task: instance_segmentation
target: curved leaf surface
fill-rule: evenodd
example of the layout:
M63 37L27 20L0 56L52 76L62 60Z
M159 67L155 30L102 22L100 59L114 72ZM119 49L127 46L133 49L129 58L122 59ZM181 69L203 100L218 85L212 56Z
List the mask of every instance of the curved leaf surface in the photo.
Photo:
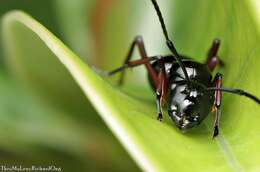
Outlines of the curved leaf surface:
M260 151L260 136L259 134L260 128L258 124L260 119L258 106L246 99L232 96L227 96L224 100L224 105L223 114L230 114L224 116L222 121L222 134L215 140L211 139L211 117L195 130L185 134L178 131L166 117L163 123L158 122L155 118L156 111L154 103L130 96L120 91L120 89L111 85L91 70L90 67L83 62L44 27L30 17L21 12L11 12L5 16L4 22L5 40L7 46L11 57L23 61L25 58L22 51L31 51L34 46L33 42L42 41L46 46L45 48L51 50L53 53L68 70L98 111L106 123L136 161L144 170L155 171L232 171L256 171L260 169L258 155ZM259 47L255 48L260 37L256 36L249 39L243 37L239 37L240 41L247 39L247 44L240 43L230 50L224 50L223 54L228 54L229 59L225 59L225 62L232 62L227 71L229 75L227 78L227 84L231 85L231 80L236 79L239 83L233 85L245 88L259 96L258 86L260 81L255 75L256 70L259 65L257 58L259 54ZM28 49L20 49L22 42L24 36L32 40L32 44L28 45ZM237 60L232 59L232 54L237 55L236 52L241 49L243 53ZM245 59L250 53L250 60ZM237 74L242 68L243 72L238 75ZM36 61L30 65L38 65ZM253 47L254 52L249 51ZM249 36L252 31L248 31ZM35 57L37 59L37 52Z

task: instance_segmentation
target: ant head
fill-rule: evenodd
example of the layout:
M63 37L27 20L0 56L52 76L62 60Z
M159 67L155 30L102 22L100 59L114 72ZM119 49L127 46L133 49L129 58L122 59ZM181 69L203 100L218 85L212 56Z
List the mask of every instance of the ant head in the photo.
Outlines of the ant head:
M212 93L213 92L201 92L201 89L197 87L189 87L189 86L185 84L183 85L176 85L176 87L171 90L170 93L168 101L168 113L172 120L178 128L184 131L197 125L200 124L210 111L213 103L214 101L214 97Z
M186 101L185 99L184 103L188 103L185 107L185 109L181 109L183 108L178 105L175 105L171 106L171 108L168 112L169 115L175 124L180 130L185 131L190 128L192 128L200 123L200 115L197 111L196 109L197 109L195 104L189 101Z

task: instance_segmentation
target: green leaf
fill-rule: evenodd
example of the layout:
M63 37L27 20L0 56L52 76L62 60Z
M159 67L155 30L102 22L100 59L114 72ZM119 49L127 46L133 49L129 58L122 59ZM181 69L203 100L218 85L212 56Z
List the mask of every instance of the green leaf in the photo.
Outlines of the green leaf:
M15 38L16 47L14 51L9 51L12 55L5 60L14 76L29 86L29 89L17 90L10 85L8 80L0 80L1 85L0 90L1 95L0 116L1 132L2 130L0 144L2 149L16 153L19 152L30 151L34 155L38 153L35 149L43 150L43 146L49 149L54 149L58 152L67 153L82 159L88 170L93 170L104 171L103 169L112 171L119 170L136 171L136 167L116 140L103 124L100 118L90 105L82 92L64 67L55 56L38 37L33 37L30 32L24 33ZM30 94L32 89L39 94L35 94L37 98L30 100ZM95 154L103 147L102 154ZM50 151L45 151L46 154L50 154ZM44 101L37 101L39 98ZM101 142L97 145L96 146L96 142ZM8 35L4 33L4 37Z
M1 137L0 142L1 155L0 160L2 164L11 165L15 162L23 166L48 164L50 160L56 165L61 166L64 171L84 171L102 171L106 170L111 171L137 171L137 168L117 141L105 127L100 125L102 121L95 121L96 126L88 124L92 121L80 122L75 120L76 116L72 113L65 112L61 109L54 108L41 101L25 89L20 88L16 82L14 82L0 71L0 133ZM97 154L98 150L102 150L102 154Z
M260 128L258 124L260 120L259 114L260 110L258 106L247 99L229 95L224 96L223 107L223 116L221 126L221 135L215 140L211 140L211 133L212 117L210 117L195 130L185 134L179 132L165 114L165 122L161 123L155 119L156 110L154 104L149 101L145 101L141 98L132 97L124 93L117 87L111 85L91 70L89 66L84 63L45 28L24 13L18 12L11 12L5 16L4 21L5 41L9 51L10 57L21 61L26 60L24 53L33 49L36 42L43 42L46 46L46 52L50 50L69 71L96 108L106 123L143 170L154 171L258 171L260 162L258 156L260 149L259 145L260 141L260 137L259 132ZM212 12L212 9L208 10L203 10L206 16L211 13L215 20L211 19L200 19L207 22L202 25L198 25L194 20L190 24L186 24L186 29L193 28L194 32L187 32L188 41L192 48L185 44L185 37L177 39L182 50L187 50L188 54L202 55L202 51L209 43L214 31L218 31L215 36L219 36L223 40L223 44L221 54L226 64L225 69L225 85L240 87L260 96L259 87L260 80L257 76L257 71L260 61L256 59L260 53L260 49L258 44L260 39L256 25L249 12L248 5L238 0L236 3L225 2L217 3L213 6L218 13ZM32 40L31 45L23 45L29 48L21 48L24 38ZM199 33L199 28L203 26L206 31L205 27L210 25L208 33ZM197 9L196 14L200 14L199 5L194 9ZM39 65L35 59L30 65ZM142 88L135 90L142 95ZM220 27L221 21L224 23L225 27ZM199 41L203 34L205 34L205 38ZM216 16L221 18L216 22ZM196 45L199 42L204 45ZM35 52L35 58L37 58L37 52ZM198 48L198 52L194 51Z

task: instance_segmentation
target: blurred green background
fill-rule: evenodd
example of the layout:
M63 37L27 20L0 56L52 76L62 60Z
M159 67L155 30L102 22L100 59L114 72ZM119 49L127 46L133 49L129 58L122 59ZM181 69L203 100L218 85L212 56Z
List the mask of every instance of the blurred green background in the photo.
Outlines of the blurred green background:
M0 40L0 165L22 165L26 166L37 165L45 166L54 165L65 171L141 171L104 123L67 71L54 61L46 67L44 56L52 56L54 55L41 53L41 46L37 50L39 62L39 66L32 66L28 63L23 65L29 70L24 71L6 58L2 42ZM131 42L136 35L143 36L148 55L166 54L165 44L159 23L150 1L126 0L37 0L0 0L0 17L10 10L19 9L29 14L53 33L87 63L105 70L109 70L119 66L124 58ZM240 9L245 8L239 6L244 3L237 3L233 1L227 1L216 2L208 1L158 0L171 36L173 37L178 50L197 59L202 61L213 38L218 37L223 41L220 53L221 57L228 59L237 58L233 54L240 53L234 49L230 49L230 42L234 40L240 47L244 47L244 40L251 39L248 35L252 36L250 28L246 34L244 23L251 23L251 17L236 18L237 14L233 17L226 17L225 14L235 14L236 10L232 9L238 4ZM141 98L151 102L153 96L145 79L143 68L139 68L127 74L127 93L132 92L138 87L138 91L149 97ZM240 78L238 71L242 65L242 61L240 66L229 63L225 69L225 81L227 86L234 85L234 78ZM241 56L251 54L244 50ZM227 106L223 106L224 111L228 109L233 110ZM225 125L227 131L230 125ZM217 7L215 11L210 9ZM243 16L247 16L247 10ZM135 58L140 57L136 53ZM37 80L38 76L43 80ZM131 86L133 79L135 83ZM251 50L251 45L247 45Z
M55 65L49 67L47 72L43 67L41 72L51 77L65 77L64 82L60 85L53 85L47 82L46 85L40 85L32 84L22 77L5 62L3 46L1 40L0 47L0 160L0 165L22 165L26 167L33 165L45 166L52 165L62 168L62 171L139 171L139 169L120 144L105 125L74 81L60 73L51 73L57 71ZM126 10L128 5L118 1L82 0L73 1L67 0L0 0L0 17L10 10L18 9L26 12L32 16L46 27L67 45L83 59L89 63L100 67L107 68L118 65L126 51L130 39L124 39L130 30L127 25L131 12ZM119 57L114 58L110 63L98 57L108 56L112 54ZM117 41L124 46L121 47L109 46ZM120 27L116 33L111 33L116 24ZM122 12L123 10L125 18L118 16L118 12ZM104 48L104 52L99 50ZM40 67L42 62L38 62ZM131 5L135 5L133 1ZM108 40L114 42L106 42Z

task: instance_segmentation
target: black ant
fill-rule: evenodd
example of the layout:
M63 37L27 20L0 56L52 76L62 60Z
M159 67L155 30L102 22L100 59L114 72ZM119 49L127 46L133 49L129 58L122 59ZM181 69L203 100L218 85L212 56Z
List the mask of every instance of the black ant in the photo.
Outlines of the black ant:
M168 113L178 128L184 131L195 126L200 124L210 112L212 110L216 112L214 124L213 138L219 134L219 125L221 110L220 112L222 92L225 92L247 97L260 104L259 98L249 93L239 89L227 88L222 87L223 76L218 72L212 81L211 73L217 65L223 66L224 64L217 54L220 44L220 40L216 39L213 42L208 54L207 60L204 64L197 62L190 58L180 55L177 51L173 43L170 39L160 10L156 0L151 0L156 11L166 40L167 45L172 54L164 56L154 56L148 57L144 45L142 37L138 36L134 39L129 52L122 66L108 73L109 76L113 75L119 72L123 72L119 81L122 85L123 82L124 72L125 68L132 68L141 65L145 65L149 75L148 76L150 82L156 94L157 114L158 114L157 119L161 121L163 117L162 114L162 106L166 101L168 105ZM141 56L141 60L136 60L130 61L135 46L137 46Z

